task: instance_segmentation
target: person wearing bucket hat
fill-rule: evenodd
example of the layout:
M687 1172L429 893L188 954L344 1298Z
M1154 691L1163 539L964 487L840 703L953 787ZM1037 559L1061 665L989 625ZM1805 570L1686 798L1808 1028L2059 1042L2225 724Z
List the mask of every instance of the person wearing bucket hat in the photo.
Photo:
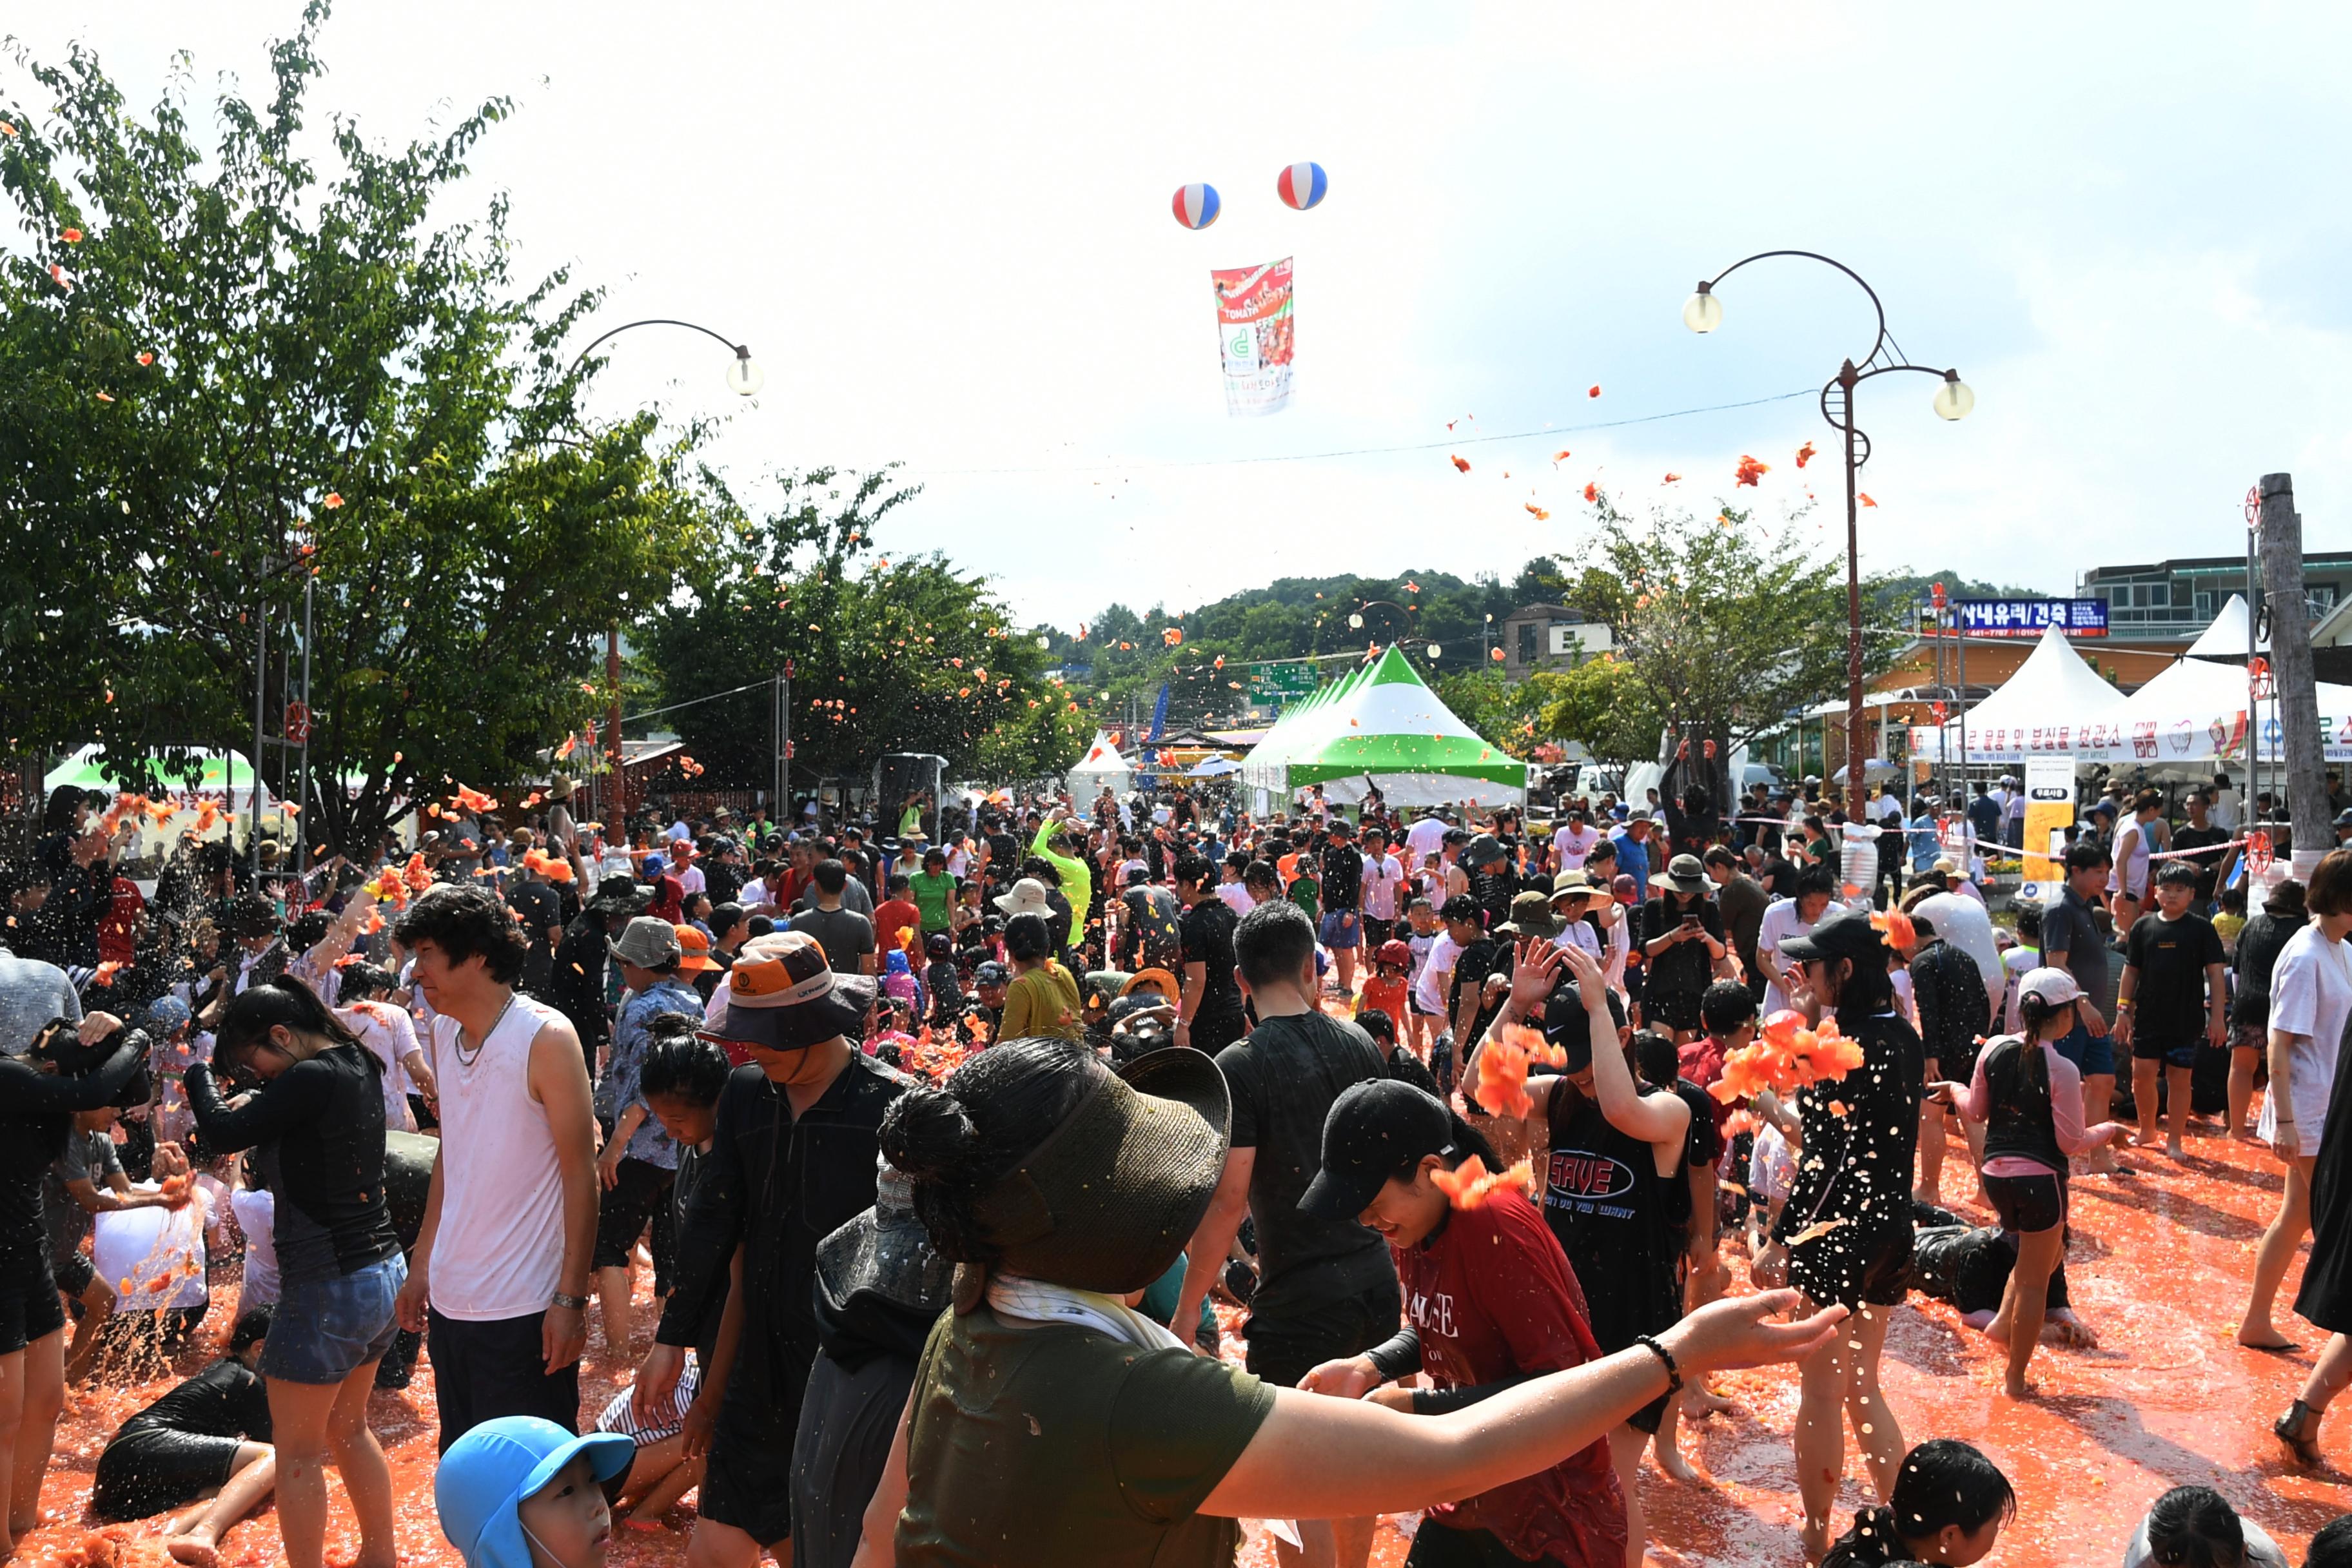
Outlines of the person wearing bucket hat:
M434 1479L435 1502L443 1533L469 1568L602 1568L611 1539L611 1520L604 1486L625 1474L636 1447L631 1437L612 1432L576 1436L551 1422L534 1416L505 1416L478 1425L444 1452Z
M1702 1028L1698 1002L1726 953L1721 910L1713 898L1713 886L1698 856L1680 853L1651 882L1663 895L1642 907L1640 938L1646 966L1642 1001L1644 1024L1670 1030L1676 1044L1697 1037Z
M1510 905L1510 920L1496 928L1494 934L1498 938L1538 938L1548 941L1557 936L1563 925L1551 908L1549 894L1540 890L1525 890L1515 895Z
M814 937L792 930L747 941L730 973L730 1002L719 1026L703 1033L750 1059L731 1075L719 1100L712 1142L677 1220L676 1281L635 1384L640 1418L649 1420L672 1396L708 1305L725 1290L740 1247L741 1324L734 1362L726 1373L700 1496L696 1561L749 1563L763 1547L780 1557L789 1549L794 1443L803 1396L821 1341L813 1301L819 1241L875 1204L878 1127L908 1081L850 1043L876 999L872 977L835 973Z
M1754 1265L1761 1279L1785 1278L1812 1303L1841 1303L1857 1310L1844 1344L1805 1370L1795 1439L1805 1541L1813 1551L1827 1543L1837 1475L1843 1473L1846 1418L1883 1496L1889 1491L1906 1447L1893 1412L1879 1397L1878 1367L1892 1311L1906 1297L1913 1243L1911 1197L1923 1093L1924 1054L1919 1037L1896 1008L1886 948L1866 909L1834 906L1808 933L1781 941L1779 952L1798 964L1801 982L1792 1005L1810 1020L1833 1016L1841 1034L1862 1048L1863 1063L1843 1076L1802 1088L1796 1098L1804 1154L1771 1239Z
M1101 1563L1207 1568L1234 1561L1242 1517L1317 1521L1416 1509L1482 1493L1586 1450L1625 1414L1693 1372L1790 1359L1826 1341L1843 1316L1833 1309L1792 1325L1765 1321L1796 1304L1788 1291L1710 1305L1643 1348L1506 1387L1468 1408L1425 1417L1270 1384L1189 1346L1134 1308L1217 1193L1232 1111L1224 1079L1201 1053L1177 1047L1142 1055L1116 1074L1074 1042L1006 1041L971 1058L938 1089L911 1091L885 1124L884 1148L914 1178L916 1209L940 1251L959 1262L954 1310L934 1326L897 1440L866 1514L863 1560L920 1568L983 1562L1067 1568Z
M1435 1178L1474 1158L1500 1169L1492 1147L1437 1099L1408 1083L1384 1080L1356 1085L1335 1101L1326 1123L1321 1170L1301 1205L1329 1216L1353 1212L1390 1243L1408 1299L1451 1303L1370 1352L1315 1368L1301 1386L1314 1392L1427 1415L1473 1404L1490 1389L1600 1359L1581 1287L1539 1211L1516 1185L1503 1184L1474 1206L1455 1211ZM1596 1441L1547 1470L1429 1511L1415 1537L1410 1561L1618 1564L1626 1555L1626 1517L1606 1441ZM1425 1372L1433 1386L1412 1390L1390 1382Z
M859 1544L865 1507L876 1490L932 1326L950 1304L955 1265L939 1252L914 1210L912 1183L884 1158L877 1168L876 1205L825 1237L817 1247L814 1303L822 1349L814 1365L795 1440L792 1488L793 1551L795 1568L848 1568Z
M1969 1121L1985 1125L1981 1187L2005 1229L2017 1235L2018 1253L1992 1331L2008 1341L2006 1391L2012 1399L2029 1397L2025 1372L2041 1336L2051 1276L2063 1258L2068 1157L2124 1138L2127 1130L2112 1121L2086 1129L2081 1118L2080 1074L2055 1048L2074 1026L2081 991L2070 973L2044 966L2029 972L2018 983L2021 1033L1990 1040L1975 1059L1969 1084L1936 1083L1928 1093L1958 1107Z

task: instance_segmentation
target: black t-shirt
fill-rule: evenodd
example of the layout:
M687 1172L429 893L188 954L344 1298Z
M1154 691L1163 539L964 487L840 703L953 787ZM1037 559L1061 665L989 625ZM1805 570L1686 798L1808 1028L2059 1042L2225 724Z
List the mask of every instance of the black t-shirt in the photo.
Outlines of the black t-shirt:
M1481 994L1486 978L1497 972L1507 973L1512 961L1508 947L1498 939L1483 937L1464 949L1457 958L1447 1002L1449 1020L1458 1016L1460 999L1468 986L1468 994L1480 997L1467 1039L1454 1042L1457 1060L1482 1035L1501 1008L1501 1000L1487 1001Z
M2171 847L2177 851L2227 844L2231 835L2214 826L2200 829L2191 826L2185 826L2171 832ZM2215 853L2189 857L2189 862L2199 873L2196 896L2200 900L2210 900L2215 895L2216 874L2222 857Z
M1695 939L1668 947L1646 961L1646 990L1655 994L1702 994L1711 981L1714 962L1705 942ZM1702 898L1696 906L1677 907L1670 897L1652 900L1643 907L1639 942L1644 944L1677 931L1685 919L1697 921L1702 930L1720 942L1723 936L1721 911L1714 899Z
M187 1379L123 1424L125 1431L137 1425L155 1425L181 1433L267 1443L272 1440L272 1426L266 1386L262 1378L234 1358L224 1358L204 1371Z
M1264 1019L1248 1037L1223 1049L1216 1058L1233 1096L1232 1147L1256 1150L1250 1184L1250 1209L1255 1226L1262 1280L1252 1301L1252 1315L1272 1321L1308 1314L1363 1294L1395 1276L1385 1244L1377 1234L1353 1221L1319 1220L1299 1212L1298 1201L1319 1170L1323 1128L1331 1104L1349 1086L1386 1077L1384 1059L1363 1029L1320 1013Z
M1360 912L1361 889L1364 857L1352 844L1338 843L1324 846L1320 858L1321 869L1322 906L1326 911Z
M1180 921L1182 963L1202 963L1204 968L1204 987L1195 1019L1224 1018L1242 1012L1243 1002L1234 975L1234 933L1239 920L1233 910L1219 898L1210 896L1186 910Z
M2204 968L2226 962L2219 936L2210 921L2192 913L2170 921L2157 914L2143 915L2133 925L2126 948L2126 964L2137 970L2133 1030L2135 1042L2189 1045L2202 1037L2208 1015Z
M507 901L515 913L528 945L519 988L529 995L544 999L549 996L552 981L553 946L547 935L548 930L562 926L561 900L553 888L543 882L519 883L508 890Z
M988 834L986 837L989 858L986 875L990 885L1009 885L1018 877L1021 861L1020 843L1013 834L1000 830Z
M714 859L705 864L706 893L714 906L736 901L745 880L742 869L732 864Z
M1140 967L1163 967L1178 961L1180 943L1178 908L1173 894L1162 887L1144 885L1127 888L1121 895L1126 923L1122 944L1128 955L1140 960Z

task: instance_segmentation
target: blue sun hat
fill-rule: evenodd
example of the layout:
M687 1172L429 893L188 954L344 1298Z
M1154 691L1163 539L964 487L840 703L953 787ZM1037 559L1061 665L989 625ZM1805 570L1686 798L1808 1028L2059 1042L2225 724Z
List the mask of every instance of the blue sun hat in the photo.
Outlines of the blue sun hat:
M600 1483L624 1474L635 1457L635 1443L624 1434L597 1433L579 1437L542 1417L519 1415L496 1418L468 1429L442 1457L434 1481L436 1509L445 1537L460 1551L469 1568L532 1568L531 1554L519 1519L519 1503L541 1491L578 1453L588 1453Z

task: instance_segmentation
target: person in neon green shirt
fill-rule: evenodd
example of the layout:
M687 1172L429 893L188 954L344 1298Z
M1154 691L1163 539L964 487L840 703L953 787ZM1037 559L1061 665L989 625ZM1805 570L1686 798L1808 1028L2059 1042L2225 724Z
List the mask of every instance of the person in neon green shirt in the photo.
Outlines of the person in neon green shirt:
M1042 825L1031 846L1031 852L1055 867L1061 879L1062 890L1074 910L1066 946L1074 950L1083 945L1087 912L1092 906L1092 872L1084 858L1055 849L1055 842L1064 842L1076 831L1069 821L1069 809L1066 806L1057 806Z
M937 847L927 850L922 857L922 869L908 878L911 897L920 911L920 923L924 935L950 930L958 883L957 879L946 872L946 852Z

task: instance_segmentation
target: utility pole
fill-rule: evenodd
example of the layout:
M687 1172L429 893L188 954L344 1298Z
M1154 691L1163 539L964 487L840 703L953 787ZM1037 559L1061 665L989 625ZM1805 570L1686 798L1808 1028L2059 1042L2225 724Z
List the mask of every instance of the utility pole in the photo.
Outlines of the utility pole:
M617 623L609 623L608 629L606 676L609 696L608 724L608 746L613 790L605 809L607 838L611 842L625 844L628 808L622 729L622 710L620 687L622 669Z
M2300 518L2294 506L2291 474L2263 475L2260 487L2260 546L2265 595L2271 613L2271 653L2293 837L2293 876L2305 884L2326 851L2333 847L2313 660L2309 642L2303 572Z

